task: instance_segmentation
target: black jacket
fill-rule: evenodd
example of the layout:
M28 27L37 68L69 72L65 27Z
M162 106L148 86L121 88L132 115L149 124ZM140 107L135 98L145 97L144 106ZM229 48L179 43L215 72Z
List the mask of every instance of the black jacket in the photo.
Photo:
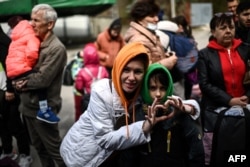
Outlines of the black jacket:
M202 110L205 104L207 106L217 107L228 106L228 104L232 97L230 95L226 93L226 89L224 83L223 74L220 60L218 55L218 51L214 49L210 48L205 48L199 51L199 57L197 66L198 70L198 77L199 83L202 93ZM247 66L247 61L250 57L250 53L248 47L242 44L237 48L237 50L244 61L246 66ZM250 97L250 90L248 89L246 93L247 96Z
M2 64L6 72L6 63L5 63L7 55L8 55L8 49L11 42L11 40L4 32L1 26L0 24L0 61ZM7 79L7 91L12 92L14 91L14 88L12 87L11 80Z
M241 39L243 42L245 44L249 46L250 46L250 28L247 28L241 27L238 25L237 24L235 34L235 38Z

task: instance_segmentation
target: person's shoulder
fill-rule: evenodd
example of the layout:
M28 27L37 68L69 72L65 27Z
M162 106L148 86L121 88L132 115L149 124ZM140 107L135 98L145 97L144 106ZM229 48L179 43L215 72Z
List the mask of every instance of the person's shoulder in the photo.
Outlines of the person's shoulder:
M59 39L55 34L51 34L51 35L45 42L46 44L52 48L55 48L56 50L56 48L61 50L61 49L65 51L66 53L66 47L65 46Z
M62 47L62 48L66 49L65 45L63 44L59 38L55 35L55 40L57 44L58 47Z
M97 35L97 38L103 38L107 36L108 32L108 30L106 29L104 30Z
M209 52L210 52L214 50L216 50L209 47L205 47L199 50L200 53Z
M128 30L124 37L124 40L129 43L132 42L139 42L146 43L150 41L150 38L147 38L147 36L139 31L135 29L132 29Z
M99 34L98 35L96 40L99 45L104 45L110 42L111 37L110 36L108 32L109 31L104 31Z
M141 34L145 33L146 30L146 32L149 30L147 30L142 26L136 23L134 24L132 24L129 28L127 32L128 33L137 34Z
M103 78L99 79L97 83L100 85L104 85L109 84L110 80L109 78Z
M47 44L48 44L48 43L53 45L56 46L61 46L66 47L64 45L57 36L58 35L55 35L52 31L51 34L47 37L49 38L45 38L47 39L43 42Z
M241 53L239 54L244 54L245 56L245 52L248 56L250 53L250 42L249 44L247 43L242 42L238 47L237 50Z
M105 91L106 92L110 87L110 79L108 78L104 78L97 80L95 83L93 89L92 87L92 91L96 92L97 94L102 94L102 95L103 97L103 94L102 93Z

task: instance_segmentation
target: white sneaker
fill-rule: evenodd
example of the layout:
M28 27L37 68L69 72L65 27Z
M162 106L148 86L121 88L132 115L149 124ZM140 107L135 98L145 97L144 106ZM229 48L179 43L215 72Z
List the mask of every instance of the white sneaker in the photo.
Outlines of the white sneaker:
M8 157L12 159L12 160L16 160L18 156L19 155L15 153L11 153L9 154L2 154L0 157L0 159L2 159L6 157Z
M21 154L19 159L19 163L18 163L20 167L30 167L30 166L33 161L34 160L30 157L32 156L27 156L23 154Z

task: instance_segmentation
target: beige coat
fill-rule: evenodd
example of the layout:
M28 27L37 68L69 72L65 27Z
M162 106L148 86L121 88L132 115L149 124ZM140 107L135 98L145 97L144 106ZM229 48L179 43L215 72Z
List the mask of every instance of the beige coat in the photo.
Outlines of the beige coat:
M130 26L126 33L125 32L124 38L127 43L133 42L137 41L138 42L144 43L143 44L148 50L148 52L150 56L151 63L157 62L165 58L165 55L163 47L161 45L159 37L155 34L151 32L150 31L139 24L135 22L131 21Z

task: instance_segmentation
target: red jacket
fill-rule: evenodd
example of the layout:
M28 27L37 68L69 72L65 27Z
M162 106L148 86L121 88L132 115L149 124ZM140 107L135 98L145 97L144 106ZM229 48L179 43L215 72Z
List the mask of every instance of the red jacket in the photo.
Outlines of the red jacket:
M125 42L121 35L116 40L112 39L111 38L108 32L108 29L106 29L106 30L98 35L97 39L95 44L96 44L98 51L99 58L100 62L100 64L106 67L112 68L113 66L114 60L116 56L120 50L125 44Z
M245 90L242 83L244 75L246 70L244 61L239 54L237 50L237 49L241 43L241 41L236 39L234 39L232 44L233 44L231 48L230 49L226 49L217 43L215 39L209 42L208 47L215 49L218 51L222 69L224 84L225 84L226 92L233 97L239 97L244 95L245 94Z
M22 20L16 25L11 34L11 37L12 41L9 47L8 55L6 59L6 63L7 75L8 77L13 78L18 76L26 72L31 70L33 68L37 61L39 53L40 42L38 38L35 35L34 31L32 27L27 20Z
M75 83L75 87L79 92L84 93L85 93L84 91L86 90L86 93L90 93L91 84L93 80L91 79L93 79L84 69L84 68L88 68L88 69L94 77L97 77L98 73L99 67L101 68L101 73L100 78L108 78L109 76L109 75L105 67L104 67L99 64L98 53L93 43L93 45L87 44L89 45L86 45L83 52L84 52L83 58L84 60L84 67L80 70L76 76Z

